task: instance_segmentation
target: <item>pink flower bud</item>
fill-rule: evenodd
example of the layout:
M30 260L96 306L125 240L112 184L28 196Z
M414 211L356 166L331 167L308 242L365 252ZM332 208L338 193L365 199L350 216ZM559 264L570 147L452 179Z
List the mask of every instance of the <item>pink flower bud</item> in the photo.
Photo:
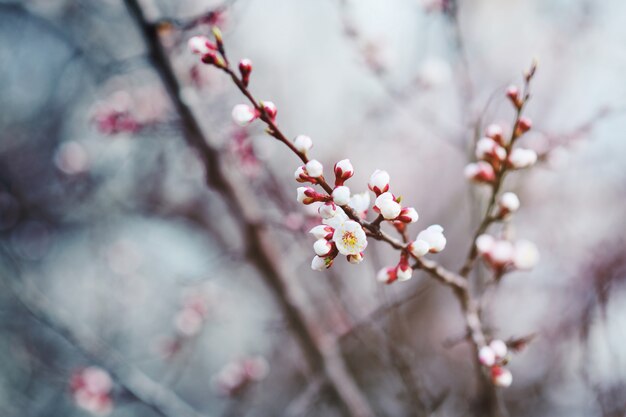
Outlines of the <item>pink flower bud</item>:
M345 206L350 202L351 194L349 187L345 186L338 186L333 190L332 194L333 200L337 205L341 206Z
M298 152L301 152L302 154L306 154L311 148L313 144L311 138L305 135L298 135L294 140L294 146Z
M314 202L322 201L326 201L327 197L317 192L311 187L298 187L297 192L297 201L303 204L308 205Z
M498 201L498 205L500 209L499 214L498 212L499 217L504 217L510 214L515 212L519 209L520 205L519 199L515 193L510 192L506 192L501 195Z
M307 172L310 176L314 178L318 178L322 176L323 174L323 166L319 161L315 160L310 160L310 161L306 163L305 167Z
M354 169L349 159L345 159L340 161L335 164L334 169L336 179L335 182L335 186L343 185L346 180L352 177L354 173Z
M496 361L496 355L492 348L489 346L484 346L480 348L478 355L479 360L481 364L485 366L490 367L494 365Z
M372 190L377 196L388 191L389 187L390 176L386 171L382 170L375 170L375 172L371 175L368 186L370 190Z
M540 256L539 252L535 244L529 241L525 240L520 240L515 243L515 250L513 262L515 267L521 270L527 270L531 269L538 263Z
M246 86L247 87L249 83L249 79L252 69L252 63L250 59L244 58L239 63L239 69L241 76L242 81L245 87Z
M498 143L498 144L503 145L504 141L504 133L502 127L496 124L491 124L486 128L485 132L485 136L492 139Z
M188 40L188 47L190 51L194 54L200 55L204 55L209 54L213 52L214 53L217 49L216 45L212 42L207 37L203 36L194 36Z
M401 212L402 208L400 204L396 202L392 194L388 192L386 192L379 195L375 201L374 210L381 214L386 220L392 220L399 216Z
M325 257L315 256L312 261L311 264L311 268L316 271L322 271L329 268L332 264L333 263L333 259L329 257Z
M512 168L519 169L526 168L532 166L537 160L537 155L535 151L529 149L519 148L514 148L509 156L509 163Z
M377 280L382 283L388 284L392 283L398 279L396 269L398 268L390 267L385 267L378 272L377 276Z
M511 372L507 369L501 366L493 366L491 369L491 375L494 385L505 388L510 386L512 382L512 376Z
M240 126L244 126L250 123L254 120L259 116L258 111L254 108L248 105L244 104L239 104L234 107L232 111L232 117L235 122Z
M506 157L506 150L495 141L490 138L486 137L479 140L476 145L476 156L478 159L487 160L493 159L500 161L504 160Z
M299 166L294 173L294 177L296 181L302 183L306 182L310 182L311 178L307 173L304 166Z
M332 244L325 239L318 239L314 244L313 249L314 247L314 251L318 256L323 257L327 255L331 252L332 248Z
M518 87L513 85L512 85L508 87L506 91L506 95L511 101L516 108L520 108L522 104L520 97L520 92Z
M265 102L261 102L261 104L267 115L272 121L274 121L277 115L277 108L275 104L273 102L269 101L263 101Z
M401 212L397 218L397 220L402 222L405 223L414 223L418 221L419 216L416 210L412 207L405 207L407 208L402 208Z
M479 161L476 163L471 163L466 166L464 172L465 177L473 181L489 183L495 181L495 173L493 167L488 163L484 161Z
M519 131L519 134L522 134L526 132L532 128L532 120L526 117L520 117L518 121L517 127Z

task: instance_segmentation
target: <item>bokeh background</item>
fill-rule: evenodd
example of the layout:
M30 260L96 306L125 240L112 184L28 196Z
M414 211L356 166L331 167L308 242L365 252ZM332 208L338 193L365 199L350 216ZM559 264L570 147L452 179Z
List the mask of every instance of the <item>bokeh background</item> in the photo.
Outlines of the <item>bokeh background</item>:
M479 387L458 304L450 291L420 272L407 282L382 287L374 278L380 267L397 262L397 254L371 241L365 262L355 266L340 262L324 273L310 271L312 238L305 233L316 220L295 202L297 158L264 132L260 122L241 130L231 122L230 109L244 100L222 72L198 63L185 47L189 36L209 33L208 23L221 27L231 60L247 57L253 61L252 92L277 104L279 125L287 135L307 134L314 139L313 155L328 166L349 157L357 170L350 184L353 191L366 191L369 174L379 168L390 172L394 191L421 214L413 234L432 223L443 225L449 246L434 258L451 269L460 268L485 204L486 190L468 183L463 175L477 131L494 122L510 127L514 115L503 93L536 58L539 65L527 111L535 126L523 142L541 155L537 167L508 176L505 188L519 194L523 206L509 226L512 235L536 242L542 259L533 271L508 274L485 306L484 317L494 335L504 339L535 335L528 347L511 358L514 385L498 394L508 416L626 416L626 163L625 2L618 0L391 0L231 0L225 3L193 0L56 0L4 1L0 2L0 328L0 416L85 416L70 382L86 367L97 366L113 376L108 406L91 409L114 416L327 416L356 415L335 393L324 375L338 366L374 416L438 416L487 415L474 403ZM205 183L207 165L185 141L186 122L172 96L193 112L225 175L239 185L273 256L269 273L250 239L240 211L214 182ZM174 96L166 87L145 35L152 30L178 83ZM244 367L247 373L242 389L228 389ZM104 115L123 114L119 133ZM140 7L143 23L133 12L132 3Z

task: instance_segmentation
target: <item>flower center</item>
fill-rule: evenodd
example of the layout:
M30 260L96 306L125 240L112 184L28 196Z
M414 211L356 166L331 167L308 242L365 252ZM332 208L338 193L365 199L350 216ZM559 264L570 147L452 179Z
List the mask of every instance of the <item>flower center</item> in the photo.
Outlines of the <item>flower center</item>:
M345 246L350 247L355 247L357 243L357 238L353 232L344 232L342 236L342 241Z

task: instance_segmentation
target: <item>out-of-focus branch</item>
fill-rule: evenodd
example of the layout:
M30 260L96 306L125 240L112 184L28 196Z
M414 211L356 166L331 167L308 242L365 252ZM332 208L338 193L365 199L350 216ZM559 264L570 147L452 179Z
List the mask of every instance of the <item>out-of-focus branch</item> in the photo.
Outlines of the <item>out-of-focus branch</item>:
M261 222L262 218L256 204L249 196L253 195L244 182L238 181L236 174L226 175L217 149L213 147L199 125L191 110L181 99L181 89L165 51L159 40L157 26L147 21L143 11L137 0L125 0L126 5L137 25L149 50L150 60L161 79L182 121L185 140L198 151L206 171L206 184L220 192L227 202L232 214L240 223L241 231L245 236L248 258L261 274L273 292L281 308L301 346L308 365L312 372L321 372L327 379L331 389L349 414L354 417L372 416L373 413L366 399L349 373L341 356L333 343L326 343L323 348L314 326L304 314L287 282L288 273L279 262L280 256L275 250L270 237Z
M97 338L83 329L79 332L70 328L63 312L57 309L37 290L31 286L23 285L19 288L14 288L11 284L7 283L14 293L17 300L35 320L52 330L91 360L105 368L124 389L136 399L165 417L206 417L206 415L198 412L174 393L139 370L109 348L101 345Z

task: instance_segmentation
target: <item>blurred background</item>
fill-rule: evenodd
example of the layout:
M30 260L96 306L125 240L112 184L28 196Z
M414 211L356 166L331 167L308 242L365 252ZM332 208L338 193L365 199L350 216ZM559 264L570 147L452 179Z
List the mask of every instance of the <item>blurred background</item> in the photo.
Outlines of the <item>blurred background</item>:
M313 213L295 202L297 160L257 122L240 129L230 120L232 106L245 101L224 73L203 64L186 49L187 38L220 26L231 61L246 57L254 62L251 89L257 97L277 103L280 128L291 137L304 133L314 138L313 156L328 167L348 157L356 168L351 190L364 193L374 168L389 171L394 192L419 211L420 219L411 236L434 222L443 225L449 245L432 259L455 271L461 266L486 203L487 190L468 183L462 169L473 157L473 138L492 122L509 128L515 116L503 92L537 58L539 65L526 113L535 123L522 142L541 156L536 167L509 175L503 188L519 195L522 207L509 224L509 234L536 242L542 259L534 271L510 273L488 299L482 315L492 334L504 340L535 335L527 347L511 357L512 387L498 392L500 416L626 416L626 151L625 2L617 0L390 0L230 0L223 2L192 0L1 0L0 11L0 417L108 415L115 416L488 416L478 399L476 373L458 302L450 290L418 270L410 281L384 286L375 281L378 269L397 263L397 254L381 243L370 241L363 264L340 262L321 274L310 270L312 237L306 233L317 222ZM473 277L479 282L485 270L480 266Z

